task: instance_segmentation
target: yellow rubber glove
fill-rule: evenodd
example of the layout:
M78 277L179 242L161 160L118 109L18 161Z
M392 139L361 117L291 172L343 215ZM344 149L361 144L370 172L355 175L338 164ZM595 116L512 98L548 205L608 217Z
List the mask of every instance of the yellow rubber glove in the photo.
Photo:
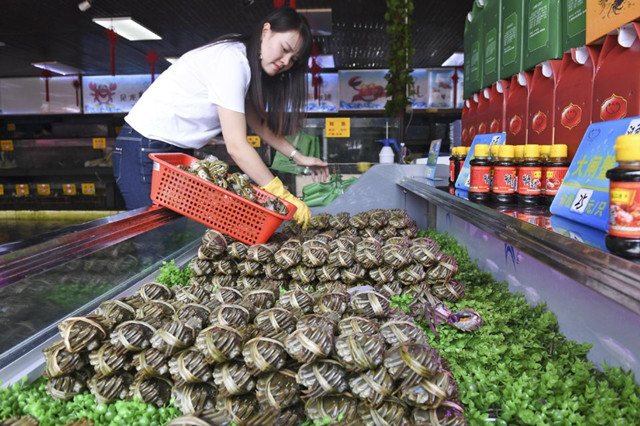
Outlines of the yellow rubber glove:
M262 189L295 205L297 209L293 217L294 221L304 228L306 228L312 216L312 214L308 206L302 201L285 189L283 184L279 178L275 177L269 184L265 185Z

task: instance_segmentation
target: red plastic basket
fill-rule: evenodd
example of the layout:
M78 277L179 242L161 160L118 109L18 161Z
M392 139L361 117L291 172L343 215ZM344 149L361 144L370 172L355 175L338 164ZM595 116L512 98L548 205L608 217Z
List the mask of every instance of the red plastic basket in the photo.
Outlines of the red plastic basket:
M154 161L152 179L151 201L177 212L250 245L266 242L284 220L290 220L295 212L296 206L282 199L288 210L288 214L284 216L180 169L176 166L191 166L197 159L189 155L178 153L159 153L148 155ZM255 186L259 202L274 196Z

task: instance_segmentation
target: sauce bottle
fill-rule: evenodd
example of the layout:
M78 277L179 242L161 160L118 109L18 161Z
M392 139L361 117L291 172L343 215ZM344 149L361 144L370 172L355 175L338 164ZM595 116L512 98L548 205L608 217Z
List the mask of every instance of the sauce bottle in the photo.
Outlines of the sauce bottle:
M465 147L452 147L452 153L450 157L449 170L449 185L452 186L454 185L456 181L461 169L464 162L464 155Z
M476 144L474 154L475 154L475 158L469 162L470 166L470 181L468 197L470 201L479 202L485 202L490 200L490 176L491 168L489 159L489 145L485 144Z
M508 204L517 202L517 197L515 193L516 188L516 164L514 160L515 150L513 145L500 145L496 160L493 164L493 172L494 170L492 189L492 200L497 203L502 204Z
M516 192L517 194L518 184L518 167L522 161L523 157L524 149L524 145L515 145L514 150L515 154L514 159L515 164L516 162Z
M541 202L544 204L545 200L544 196L546 192L546 170L548 159L549 161L550 152L552 145L542 144L544 145L540 145L540 159L542 170L541 168L542 173L540 181L541 183L540 190L541 188Z
M527 144L524 147L522 160L517 167L518 181L517 187L518 201L524 204L535 205L540 202L540 180L542 174L540 160L539 145L535 144Z
M548 160L543 170L543 175L545 177L545 182L544 203L550 205L558 192L559 188L562 183L570 165L567 157L568 155L568 149L566 144L555 144L551 146Z
M610 182L610 199L609 232L605 239L606 246L613 253L626 258L640 258L640 135L622 135L617 138L615 147L618 166L607 171L606 175Z
M491 166L490 183L491 188L493 187L494 171L494 165L498 158L498 153L500 146L501 145L490 145L490 162Z

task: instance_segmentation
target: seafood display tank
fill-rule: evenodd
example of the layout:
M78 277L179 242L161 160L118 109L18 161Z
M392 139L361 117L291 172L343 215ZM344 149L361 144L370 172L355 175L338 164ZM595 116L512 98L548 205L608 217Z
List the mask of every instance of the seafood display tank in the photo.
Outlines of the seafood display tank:
M640 325L640 265L613 255L576 233L562 233L518 219L486 206L472 203L437 186L440 182L424 179L424 165L376 165L365 173L329 206L311 209L316 213L356 213L371 209L405 209L421 229L429 227L450 234L466 247L481 268L491 272L497 279L506 281L511 291L523 293L531 305L544 302L557 317L561 330L570 340L592 343L589 359L599 365L621 366L634 372L637 380L640 376L640 365L636 357L640 350L640 336L636 331ZM65 318L88 314L103 301L133 294L142 284L152 281L163 263L174 260L177 266L185 265L196 253L207 227L163 208L151 207L123 213L68 228L28 240L0 246L0 318L5 330L0 337L0 379L4 385L14 383L26 375L31 379L39 377L44 367L43 349L57 340L57 324Z

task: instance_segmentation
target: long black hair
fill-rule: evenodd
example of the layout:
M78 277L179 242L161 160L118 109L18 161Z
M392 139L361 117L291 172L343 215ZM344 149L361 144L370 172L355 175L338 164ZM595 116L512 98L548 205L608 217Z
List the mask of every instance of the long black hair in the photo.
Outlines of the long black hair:
M289 7L282 7L275 10L266 16L251 33L238 35L233 34L220 37L215 42L239 41L245 44L247 51L247 56L251 71L251 80L248 92L248 98L262 121L266 123L270 130L279 135L294 135L298 130L304 115L302 108L306 98L306 74L308 59L310 55L312 46L312 35L306 18ZM262 32L265 23L269 23L272 31L277 32L297 31L300 35L302 43L298 58L290 69L286 72L270 76L262 70L260 55Z

